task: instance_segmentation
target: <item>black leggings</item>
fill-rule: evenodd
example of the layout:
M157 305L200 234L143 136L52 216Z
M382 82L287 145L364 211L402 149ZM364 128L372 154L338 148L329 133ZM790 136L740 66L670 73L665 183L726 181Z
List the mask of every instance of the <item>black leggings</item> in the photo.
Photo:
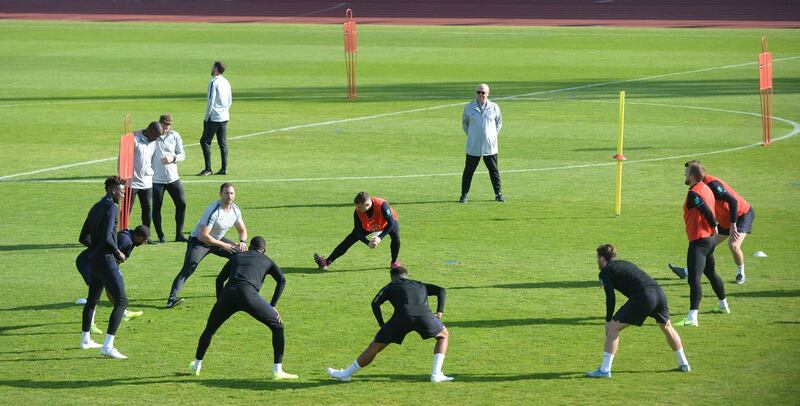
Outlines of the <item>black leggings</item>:
M328 263L331 263L335 260L345 254L350 247L359 241L368 244L365 232L361 230L354 229L333 251L327 259ZM390 252L391 250L391 262L397 261L401 243L399 233L399 222L395 220L395 227L388 235L391 239Z
M233 254L226 251L220 248L208 246L204 244L197 238L191 237L188 243L182 268L176 276L173 282L169 298L175 299L185 282L194 272L202 259L210 253L225 258L230 258ZM237 245L223 236L220 240L228 244Z
M702 297L701 277L704 273L709 280L713 289L719 300L726 299L723 281L715 271L715 265L714 252L715 246L713 237L709 237L690 242L687 255L688 278L688 283L690 287L690 310L698 310Z
M206 326L199 340L195 359L202 360L212 340L213 336L226 320L239 311L244 311L268 327L272 333L272 339L274 363L282 363L285 343L284 336L284 328L282 323L278 318L278 312L259 295L258 291L251 287L226 287L221 297L215 304L210 312Z
M205 166L205 170L211 171L211 143L215 134L216 134L221 156L221 169L224 170L227 168L227 158L228 154L227 141L227 121L223 122L204 121L204 126L203 133L200 140L200 143L203 154Z
M86 332L90 331L90 326L95 309L104 287L111 297L115 298L114 307L110 317L106 334L115 335L126 309L128 305L128 301L124 286L123 278L113 255L109 254L99 258L92 258L91 275L89 282L89 289L87 297L87 301L84 306L82 318L82 331Z
M132 191L139 201L142 208L142 212L141 216L142 224L149 228L151 225L152 208L153 194L153 188L147 189L132 189ZM131 212L133 208L133 204L137 199L131 198Z
M464 170L462 176L462 196L467 196L470 189L473 175L480 161L481 157L467 154L466 157ZM482 157L489 172L490 178L493 188L495 194L501 194L501 186L500 173L498 167L497 153L493 155L486 155Z
M161 222L161 211L165 190L168 192L175 206L176 236L182 235L185 216L186 204L186 197L184 189L180 180L167 184L154 184L153 189L153 221L158 237L163 239L164 235Z

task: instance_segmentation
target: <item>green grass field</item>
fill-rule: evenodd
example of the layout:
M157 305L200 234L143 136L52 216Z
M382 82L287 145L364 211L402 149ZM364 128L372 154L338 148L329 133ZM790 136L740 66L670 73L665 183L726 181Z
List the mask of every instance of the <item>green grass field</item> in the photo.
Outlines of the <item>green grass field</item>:
M0 269L0 404L236 403L283 404L553 404L578 403L719 404L797 404L800 351L800 274L797 232L800 221L800 137L781 138L768 148L752 146L761 140L756 59L765 34L775 58L775 139L798 132L800 115L800 32L792 30L360 26L358 65L359 100L347 102L340 26L312 25L182 24L31 22L0 21L0 51L5 79L0 100ZM269 254L287 273L287 287L278 306L286 324L285 370L301 375L297 382L272 382L269 331L243 313L233 317L216 335L199 378L185 374L215 296L213 282L224 261L212 256L203 261L182 292L188 302L172 311L162 308L186 247L178 242L139 248L123 267L131 309L146 311L143 318L121 324L116 346L131 359L116 362L79 349L81 307L72 303L87 291L74 266L78 232L88 209L102 194L102 179L116 171L114 159L46 171L40 170L114 157L124 115L131 112L136 129L170 111L187 147L187 160L180 166L188 197L186 232L191 229L223 180L234 182L250 235L265 235ZM587 380L582 374L597 367L602 353L604 297L597 281L594 248L608 241L657 279L669 297L673 318L682 318L688 308L688 286L668 272L666 262L685 262L683 161L696 158L747 198L757 212L754 233L744 242L748 279L745 285L726 284L732 315L707 314L717 303L707 282L699 328L680 328L693 373L676 374L674 357L653 321L623 332L612 380ZM372 251L358 244L326 274L314 268L312 253L328 254L352 226L352 197L360 189L388 199L399 212L403 241L400 258L414 278L449 288L445 319L452 336L444 371L457 381L436 386L428 382L433 344L410 334L403 346L391 346L347 385L329 380L323 369L349 365L378 330L368 303L388 279L388 243ZM499 158L507 204L495 203L483 165L475 176L469 204L458 205L464 145L460 114L479 82L489 83L504 115ZM199 141L211 61L224 58L235 96L229 125L230 173L226 178L192 176L203 167ZM613 216L618 91L627 91L623 215ZM728 283L736 270L725 246L717 254L718 271ZM104 329L111 308L105 302L98 309L98 323ZM174 207L167 198L164 219L171 219ZM755 250L765 251L769 258L752 258ZM263 294L269 298L274 284L267 282ZM175 224L164 222L169 237Z

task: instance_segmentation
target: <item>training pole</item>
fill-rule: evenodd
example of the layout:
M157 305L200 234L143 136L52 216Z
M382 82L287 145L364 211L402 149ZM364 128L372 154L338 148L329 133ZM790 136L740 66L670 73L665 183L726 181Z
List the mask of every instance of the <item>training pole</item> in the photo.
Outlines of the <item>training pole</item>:
M620 216L621 212L622 179L622 163L626 159L623 153L624 116L625 96L625 91L620 91L619 98L619 126L618 139L617 154L612 157L617 160L615 206L615 212L616 216Z
M767 38L762 36L762 52L759 56L759 69L760 91L762 122L762 145L767 146L771 144L772 140L772 121L773 101L772 66L772 56L767 47Z
M124 230L128 228L132 201L132 191L131 184L133 175L134 157L134 146L135 144L132 127L132 116L129 112L124 119L124 135L120 138L119 145L118 170L118 176L125 181L125 195L120 205L118 224L118 230Z
M348 94L348 99L354 99L357 97L356 90L356 73L357 51L357 30L356 23L353 19L352 10L348 8L346 11L346 21L343 25L345 58L347 78Z

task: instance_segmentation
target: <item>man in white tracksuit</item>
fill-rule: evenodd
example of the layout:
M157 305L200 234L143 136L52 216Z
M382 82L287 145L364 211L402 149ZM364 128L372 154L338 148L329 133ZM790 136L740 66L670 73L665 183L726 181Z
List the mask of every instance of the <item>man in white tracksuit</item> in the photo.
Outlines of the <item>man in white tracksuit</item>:
M476 99L466 105L462 118L462 127L467 137L465 166L462 178L462 187L460 203L466 203L473 175L482 156L489 173L495 195L495 200L499 202L506 201L501 192L501 183L497 160L498 149L497 142L497 137L502 126L502 115L498 105L488 100L490 90L488 84L480 84L476 90Z

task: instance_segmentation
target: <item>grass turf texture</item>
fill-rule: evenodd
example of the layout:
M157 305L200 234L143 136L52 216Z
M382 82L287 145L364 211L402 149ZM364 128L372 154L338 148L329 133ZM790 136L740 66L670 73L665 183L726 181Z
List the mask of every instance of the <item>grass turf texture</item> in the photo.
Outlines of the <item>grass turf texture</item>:
M271 350L268 330L244 314L232 317L215 336L199 378L185 375L213 300L213 281L224 260L208 256L185 286L186 304L173 310L162 310L171 282L181 265L185 245L177 243L140 247L123 267L131 309L146 311L144 318L121 324L116 345L130 360L101 360L95 351L78 351L81 307L71 304L87 290L74 267L78 232L87 210L102 194L102 179L115 171L114 160L12 178L0 183L0 255L4 276L0 289L0 392L4 403L238 403L413 404L432 400L449 404L634 402L707 404L793 402L798 396L800 274L795 236L800 218L800 137L721 154L700 155L760 141L760 117L727 112L689 109L684 106L759 113L756 64L602 86L589 85L755 62L765 33L776 59L800 56L798 31L479 27L359 27L359 100L346 102L340 27L304 25L79 23L2 21L0 31L5 77L0 109L2 176L114 156L124 114L132 112L136 129L170 111L187 147L187 160L180 166L188 197L186 231L191 229L223 180L234 182L250 235L265 235L269 253L283 268L289 282L278 307L287 325L285 369L302 377L296 382L270 382ZM674 373L675 359L654 323L624 331L611 381L584 379L582 373L597 367L602 351L604 302L597 280L594 247L608 241L657 279L668 295L674 320L688 309L688 287L665 268L668 261L684 263L686 246L681 215L683 161L697 157L750 201L757 213L754 233L745 242L748 282L742 286L726 283L732 315L707 314L717 303L706 282L698 329L680 328L693 373ZM444 372L457 377L454 383L435 385L428 383L433 343L410 335L403 347L391 346L347 385L328 380L323 368L347 366L377 331L368 302L388 280L388 241L374 252L358 244L325 274L314 269L311 253L327 255L352 226L352 196L362 189L388 199L399 212L403 241L401 259L414 278L448 287L445 322L452 335ZM488 82L505 115L499 155L507 204L494 203L486 172L476 174L469 204L458 205L464 141L459 114L478 82ZM195 178L203 163L199 147L208 71L214 58L226 60L233 89L229 177ZM800 119L800 58L775 62L775 116ZM623 216L613 217L614 154L617 126L617 93L627 91ZM730 282L736 270L724 245L717 252L718 271ZM172 235L172 203L165 198L165 231ZM506 101L503 97L567 88L576 88ZM793 126L775 121L775 137L791 132ZM97 320L104 329L111 307L100 306ZM752 258L755 250L767 251L769 258ZM268 280L262 295L270 297L273 284ZM684 158L636 162L680 155Z

